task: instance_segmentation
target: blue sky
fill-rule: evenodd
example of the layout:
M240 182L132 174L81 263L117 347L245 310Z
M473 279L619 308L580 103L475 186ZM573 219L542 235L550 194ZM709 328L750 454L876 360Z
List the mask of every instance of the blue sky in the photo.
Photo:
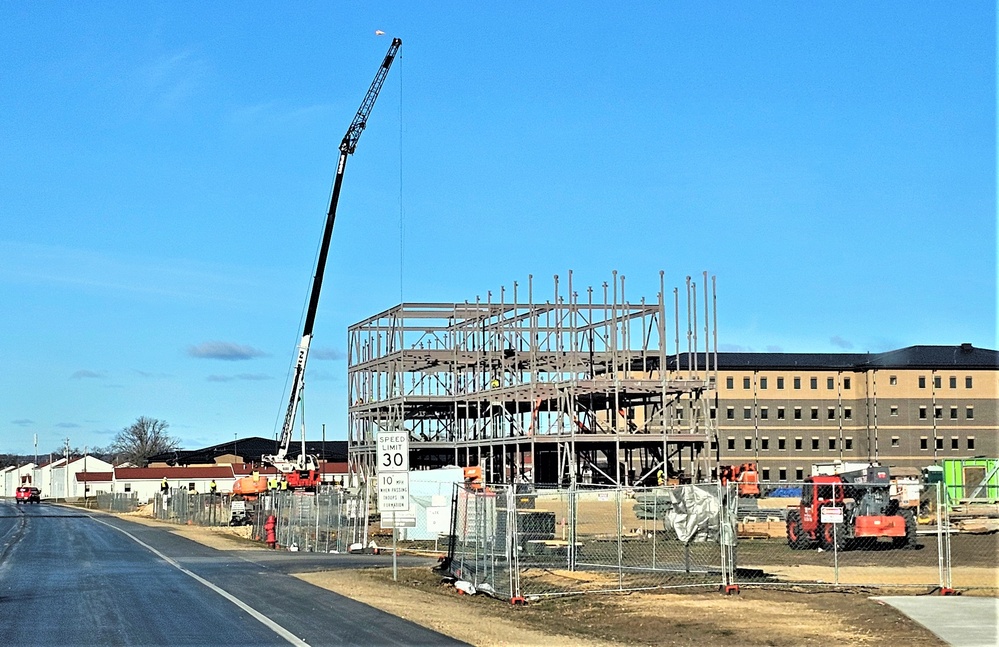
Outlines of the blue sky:
M576 285L601 285L615 269L628 277L628 298L655 298L661 269L671 287L704 269L718 276L720 345L723 349L871 353L914 344L996 345L996 10L994 1L944 2L301 3L28 3L0 0L0 407L0 452L31 452L34 433L44 453L68 439L76 447L103 445L140 415L163 419L190 449L247 435L273 436L284 410L288 372L298 338L339 144L394 34L405 42L347 170L308 370L306 417L309 438L346 438L346 328L401 301L470 301L533 274L544 286L572 269Z

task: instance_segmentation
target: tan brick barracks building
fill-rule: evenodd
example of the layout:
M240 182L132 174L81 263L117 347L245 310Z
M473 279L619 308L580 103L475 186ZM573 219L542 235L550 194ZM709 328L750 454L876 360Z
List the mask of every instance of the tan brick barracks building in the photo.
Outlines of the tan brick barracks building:
M709 413L717 422L717 454L719 465L758 462L762 481L796 481L808 476L814 463L876 460L889 466L922 468L944 458L999 457L999 367L999 352L963 344L956 346L914 346L878 354L836 353L718 353L717 398Z

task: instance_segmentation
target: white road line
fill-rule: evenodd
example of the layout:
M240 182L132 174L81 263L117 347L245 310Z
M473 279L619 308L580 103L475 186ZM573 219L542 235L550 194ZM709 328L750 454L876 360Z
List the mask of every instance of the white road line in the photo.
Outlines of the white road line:
M171 558L144 542L127 531L107 523L95 517L91 517L95 521L121 532L137 543L153 553L166 562L228 600L243 610L291 644L297 647L309 647L308 644L263 614L254 609L218 586L187 569Z

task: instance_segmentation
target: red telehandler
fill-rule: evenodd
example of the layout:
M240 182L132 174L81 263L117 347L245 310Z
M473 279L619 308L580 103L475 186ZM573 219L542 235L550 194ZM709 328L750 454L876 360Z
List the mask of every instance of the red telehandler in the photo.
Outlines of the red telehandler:
M805 479L800 505L789 510L787 517L787 542L792 549L809 549L817 543L826 550L868 546L880 541L889 541L897 548L912 548L916 546L916 519L914 510L900 507L898 499L890 497L890 478L888 467L872 466L860 470L825 476L812 476ZM833 508L839 510L828 510L826 516L830 518L842 516L842 523L822 522L822 508Z

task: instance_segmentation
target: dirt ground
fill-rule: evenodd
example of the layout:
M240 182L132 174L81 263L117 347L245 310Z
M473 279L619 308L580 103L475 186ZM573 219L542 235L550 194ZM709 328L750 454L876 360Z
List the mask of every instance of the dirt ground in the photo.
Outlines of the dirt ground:
M832 592L787 584L782 590L744 587L738 595L724 595L711 588L691 591L592 594L539 599L523 606L482 596L462 596L451 586L441 585L441 576L428 569L400 569L398 581L393 583L388 559L385 568L304 573L299 578L464 641L484 647L514 645L543 645L547 647L608 645L696 645L715 644L786 647L825 646L829 644L868 645L888 644L943 645L932 633L889 606L870 600L871 596L895 592L862 588ZM169 524L134 514L124 516L142 523L170 526L180 535L219 550L256 550L260 545L236 534L246 529L206 528ZM832 581L831 570L806 558L784 568L787 579ZM853 575L849 565L840 568L840 582L849 583ZM930 564L925 565L927 572L915 576L933 581ZM559 577L557 572L545 571L542 577ZM981 577L994 578L994 570L989 570ZM809 553L794 552L800 558Z
M484 647L512 645L544 645L551 647L578 645L729 645L790 647L892 644L945 645L927 630L890 607L872 600L863 592L840 593L749 589L728 597L717 592L602 594L545 599L523 606L511 606L508 602L460 595L451 587L441 586L439 577L427 569L400 569L398 583L391 580L391 568L302 574L302 579L467 642Z

